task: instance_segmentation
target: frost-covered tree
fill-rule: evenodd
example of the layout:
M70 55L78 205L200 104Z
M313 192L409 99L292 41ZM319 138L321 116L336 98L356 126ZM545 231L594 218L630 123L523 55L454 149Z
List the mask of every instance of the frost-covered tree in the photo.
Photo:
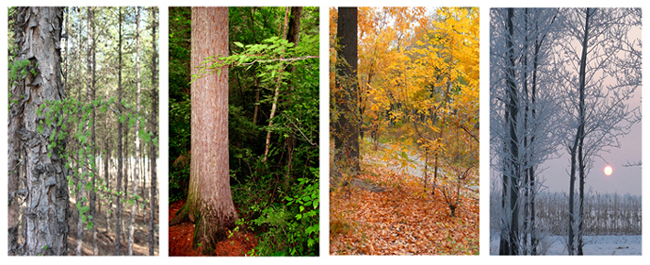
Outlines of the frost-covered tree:
M535 219L535 194L539 191L540 183L534 176L540 170L539 165L556 153L557 147L558 124L562 118L556 110L558 93L550 53L552 49L557 29L558 9L492 9L491 11L490 68L491 82L490 86L491 100L491 144L492 168L502 176L500 184L493 196L501 196L501 201L493 230L500 232L500 255L537 254L538 240Z
M596 157L603 151L620 146L619 137L628 134L631 126L640 121L640 109L629 106L635 91L641 84L641 45L640 34L633 35L632 30L636 27L640 33L641 13L639 9L620 8L583 8L561 10L561 20L565 35L555 48L555 52L559 81L564 87L562 98L567 99L561 104L568 119L566 123L568 136L562 141L571 157L569 197L569 220L568 251L570 255L577 254L582 256L583 236L584 190L585 180ZM575 179L579 179L579 210L575 210Z

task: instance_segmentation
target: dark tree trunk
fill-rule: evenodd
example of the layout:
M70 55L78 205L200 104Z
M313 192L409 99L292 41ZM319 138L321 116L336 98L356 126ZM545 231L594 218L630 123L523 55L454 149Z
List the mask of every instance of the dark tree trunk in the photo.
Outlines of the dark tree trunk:
M579 221L577 235L578 242L577 243L577 255L583 255L582 243L583 227L584 203L584 187L585 179L584 164L583 147L585 135L585 88L587 54L590 25L589 23L590 17L590 9L586 8L584 34L582 42L582 50L579 74L579 91L580 95L579 104L579 117L580 119L577 137L579 138L578 151L579 189L579 206L578 219Z
M336 66L336 88L333 94L334 105L336 109L336 118L333 125L333 131L332 135L334 139L335 148L333 172L335 171L333 183L337 185L343 184L339 178L343 172L352 176L356 176L360 172L359 161L359 129L357 81L356 70L357 72L357 21L358 11L356 7L341 7L338 9L337 32L337 38L339 41L339 48Z
M514 12L514 8L508 8L507 23L508 36L506 36L506 41L508 61L508 65L509 69L507 69L508 76L506 81L508 89L508 98L507 113L510 115L506 117L509 131L509 139L508 144L510 160L508 163L512 163L505 177L508 178L508 184L506 188L509 199L509 212L510 216L508 231L507 249L500 250L501 255L519 255L519 232L518 228L519 218L519 193L520 171L518 145L518 136L516 131L517 127L516 121L519 109L518 95L515 82L515 70L514 46L513 42L514 30L513 24Z
M157 111L158 105L157 101L158 93L158 85L156 76L157 72L157 51L156 46L157 40L156 35L156 31L158 24L156 19L158 14L158 10L157 7L152 7L150 11L152 18L152 23L151 27L152 31L152 61L151 65L152 71L151 81L152 85L151 115L149 121L150 125L150 129L152 133L150 145L150 159L151 169L150 200L149 236L149 255L154 256L155 241L154 232L154 224L156 205L156 194L157 190L156 167L157 150L153 140L157 138Z

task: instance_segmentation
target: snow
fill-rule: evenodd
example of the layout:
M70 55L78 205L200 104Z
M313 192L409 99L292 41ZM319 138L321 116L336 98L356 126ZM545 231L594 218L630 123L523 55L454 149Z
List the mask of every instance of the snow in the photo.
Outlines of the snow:
M583 250L585 255L641 255L642 252L641 235L628 235L622 236L609 235L605 236L583 236L585 244ZM542 244L548 247L544 255L567 255L566 244L565 245L566 238L561 236L547 236ZM490 255L498 255L499 241L498 237L493 237L490 241Z

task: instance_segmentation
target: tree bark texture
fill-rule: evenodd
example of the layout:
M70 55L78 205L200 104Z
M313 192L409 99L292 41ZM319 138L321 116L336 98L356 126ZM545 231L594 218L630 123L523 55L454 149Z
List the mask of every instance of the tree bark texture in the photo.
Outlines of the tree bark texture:
M338 10L337 33L337 37L340 47L338 60L342 60L336 63L336 89L334 92L334 98L337 115L334 125L334 131L333 136L335 143L334 170L339 171L345 171L354 176L360 172L359 161L359 136L358 107L357 78L356 74L357 68L357 17L358 11L356 7L340 7ZM340 180L334 180L334 184L339 185ZM335 176L340 176L340 174L335 174Z
M65 162L62 153L65 149L65 142L58 142L55 148L49 149L49 136L61 128L55 124L51 127L45 124L43 117L36 115L36 110L47 101L55 101L65 99L65 93L61 78L61 65L60 42L64 8L58 7L18 7L15 22L16 60L29 60L30 73L16 81L11 88L12 102L10 106L9 143L9 171L23 166L24 179L16 173L10 175L10 197L21 192L13 190L22 179L25 183L24 192L25 196L24 221L25 241L22 250L9 249L10 254L39 255L67 255L67 237L69 232L68 217L68 183L66 176ZM10 203L9 229L18 226L14 210L13 199ZM40 120L44 129L40 134L37 129Z
M238 217L232 199L229 181L228 124L228 67L222 67L219 71L193 81L191 88L191 100L192 104L191 125L192 134L191 139L192 151L189 193L185 207L190 221L195 223L195 243L202 242L204 249L208 251L213 248L216 242L225 238L227 228L232 228ZM207 56L228 56L228 7L192 7L192 32L191 63L192 75L197 74L197 67Z
M150 162L151 166L150 202L149 235L149 255L153 256L155 247L154 226L156 203L157 182L156 175L156 160L157 154L156 146L153 141L157 136L157 111L158 105L157 101L158 93L158 85L156 76L157 70L157 54L156 45L157 41L156 34L156 29L158 25L156 18L157 18L158 12L157 7L153 7L150 14L152 14L152 23L151 27L152 33L152 45L153 49L152 58L152 74L151 79L152 87L151 116L149 120L150 125L150 129L153 133L151 142L150 143Z

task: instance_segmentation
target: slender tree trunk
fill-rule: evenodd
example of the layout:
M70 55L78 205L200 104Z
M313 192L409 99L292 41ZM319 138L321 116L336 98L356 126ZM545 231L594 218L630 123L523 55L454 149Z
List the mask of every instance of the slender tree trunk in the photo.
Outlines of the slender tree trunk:
M122 137L123 127L122 123L118 121L118 144L117 156L118 161L116 190L117 194L116 199L116 228L115 232L116 236L115 244L116 250L116 255L120 256L120 244L121 222L120 224L121 216L120 217L121 209L121 189L123 161L122 146ZM118 7L118 70L118 111L122 112L122 64L122 7Z
M90 191L90 209L89 213L93 218L88 221L92 223L92 235L93 255L98 256L97 235L97 227L95 223L95 219L97 203L97 198L95 189L96 187L97 168L96 161L96 139L95 124L96 112L95 107L93 104L91 118L91 143L92 161L88 161L91 163L91 176L92 188ZM95 100L96 84L96 64L95 57L96 53L95 48L95 38L94 15L94 11L91 6L88 11L89 15L88 23L90 28L90 34L89 39L91 44L89 48L91 52L91 86L88 91L88 102L91 103Z
M109 164L110 160L109 159L111 152L109 145L109 135L105 140L105 149L103 157L104 177L106 187L105 191L105 199L107 204L105 209L106 223L106 230L107 234L110 234L110 223L112 212L112 196L110 179L109 170ZM106 119L106 126L108 126L108 116L107 114Z
M140 31L139 27L140 21L140 8L139 5L136 9L136 15L135 19L136 23L136 50L135 54L136 66L136 113L137 117L134 132L135 143L134 147L135 151L135 161L134 165L132 187L133 185L133 203L131 207L131 218L129 228L128 251L128 255L132 257L133 252L135 217L137 202L136 198L139 178L140 148L140 141L138 136L140 129L140 103L141 91L140 68Z
M149 234L149 255L153 256L155 247L154 228L154 218L155 220L157 182L156 175L156 157L157 159L156 146L153 141L157 138L157 111L158 105L157 101L158 93L158 85L156 76L157 72L157 52L156 45L157 41L156 34L156 30L158 26L157 19L158 10L157 7L152 7L150 13L152 16L152 23L151 27L152 31L152 51L153 49L152 58L152 81L151 79L152 87L151 116L149 120L150 124L150 129L152 132L152 140L150 143L150 162L151 166L150 203Z
M510 160L508 163L512 163L507 173L504 177L508 179L507 186L503 186L507 190L509 203L507 213L510 214L509 221L507 245L507 249L500 250L501 255L519 255L519 232L518 228L519 222L519 195L520 167L519 160L518 141L518 136L516 132L516 126L519 104L518 100L518 95L515 83L515 73L514 45L512 40L514 35L514 29L512 21L514 17L514 9L510 8L508 10L507 22L508 36L506 36L506 42L508 61L507 77L508 95L509 102L507 106L509 116L506 117L509 131L509 139L508 144Z
M583 226L584 204L584 186L585 178L584 167L583 146L585 135L585 87L587 54L590 26L589 22L591 14L591 9L587 8L585 14L585 19L584 34L582 42L582 50L579 77L579 87L580 98L579 105L579 116L580 120L578 132L579 143L578 145L579 181L580 179L579 188L579 205L578 220L579 220L577 236L578 237L577 248L578 255L583 255L582 244Z
M67 250L68 220L68 185L64 158L65 142L57 141L56 147L50 149L50 134L62 128L54 123L51 127L37 120L36 110L47 101L58 101L66 98L61 78L61 57L59 47L64 9L60 7L17 7L14 32L16 48L15 61L29 60L30 73L12 83L12 97L18 102L11 105L9 130L10 142L10 153L16 158L15 148L21 145L25 147L23 162L9 162L11 169L20 163L24 165L26 201L24 229L25 233L24 244L21 255L66 255ZM43 126L43 132L39 133L36 126ZM41 150L48 150L47 154Z
M287 39L289 43L295 43L294 48L298 43L300 38L300 32L302 12L303 8L301 7L291 7L291 16L290 18ZM285 192L288 192L290 186L291 180L291 174L293 159L293 153L296 140L294 134L290 134L285 141L287 148L288 152L287 159L287 171L285 175L284 186ZM294 89L294 85L292 81L288 79L287 83L289 86L289 93L293 93ZM295 65L291 67L291 75L294 76L296 69ZM283 103L289 105L291 104L290 99L288 99Z
M272 107L269 119L269 124L267 130L265 145L265 149L262 161L266 162L269 153L271 133L271 129L277 108L280 89L282 82L282 74L284 70L283 66L279 71L274 92ZM281 36L284 40L286 38L289 20L289 13L290 7L286 7L285 10L284 26L282 28ZM281 59L283 58L281 55Z

